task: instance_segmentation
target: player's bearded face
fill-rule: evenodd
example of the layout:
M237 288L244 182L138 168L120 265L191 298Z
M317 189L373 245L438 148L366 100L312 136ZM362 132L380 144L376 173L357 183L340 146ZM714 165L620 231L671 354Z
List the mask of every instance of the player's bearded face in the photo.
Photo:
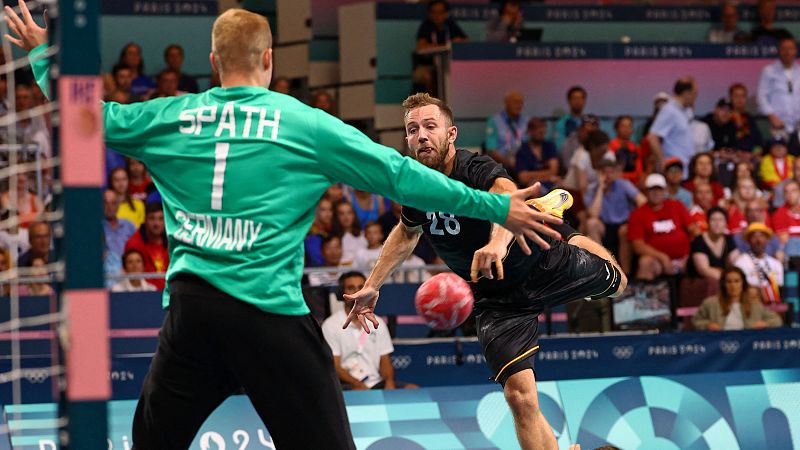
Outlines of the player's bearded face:
M419 146L415 151L415 158L424 165L430 168L441 171L444 166L444 162L449 148L449 142L447 134L446 134L439 139L433 137L427 142L423 144L419 144Z

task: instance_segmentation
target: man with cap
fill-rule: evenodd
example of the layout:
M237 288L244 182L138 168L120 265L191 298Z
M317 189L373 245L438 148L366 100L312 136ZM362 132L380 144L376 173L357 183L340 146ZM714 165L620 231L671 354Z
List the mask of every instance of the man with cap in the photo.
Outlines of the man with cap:
M768 154L762 158L759 168L759 177L764 185L771 188L783 181L794 177L793 167L795 157L788 154L788 144L787 140L783 134L777 134L767 143Z
M647 203L634 210L630 217L628 228L628 237L632 244L633 251L639 256L639 265L636 277L640 279L651 280L661 275L675 275L685 270L690 248L690 235L696 234L695 226L691 222L688 211L679 201L666 199L667 180L660 174L651 174L645 180Z
M720 98L717 103L713 112L706 115L703 120L709 127L714 144L713 150L725 150L730 151L734 150L737 130L735 125L732 120L732 104L725 98Z
M690 123L693 117L693 106L698 93L696 82L692 77L685 76L678 79L673 88L673 97L660 109L646 138L654 155L656 164L656 170L660 171L666 158L677 157L686 165L695 152L692 130Z
M668 199L677 200L681 202L687 209L692 207L693 202L692 193L682 186L684 165L680 159L672 157L666 160L664 164L664 173L667 184L667 190L666 195Z
M589 188L585 196L588 208L587 231L587 236L611 250L617 257L622 268L626 273L630 272L631 256L631 250L628 238L628 220L633 209L646 203L647 199L636 187L632 182L620 176L623 163L619 157L615 158L613 154L607 153L602 159L599 165L597 186Z
M761 289L764 303L780 303L780 288L783 284L783 265L777 259L766 254L766 246L773 234L772 230L763 223L755 222L749 225L744 233L744 238L749 242L751 250L741 255L733 264L744 272L750 285Z
M763 198L757 198L750 201L746 204L744 212L746 220L748 224L761 223L771 228L772 224L772 220L768 213L769 208L767 200ZM764 252L780 261L784 261L784 255L781 244L777 237L773 235L768 241ZM734 234L734 241L739 251L744 254L751 251L750 243L745 238L746 227L738 233Z

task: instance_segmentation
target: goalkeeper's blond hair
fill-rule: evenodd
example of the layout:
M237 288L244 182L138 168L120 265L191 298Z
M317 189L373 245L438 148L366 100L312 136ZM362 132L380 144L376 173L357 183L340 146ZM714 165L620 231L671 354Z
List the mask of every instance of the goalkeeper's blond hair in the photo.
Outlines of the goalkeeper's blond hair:
M261 63L261 57L264 51L272 47L272 36L270 27L265 17L245 10L233 8L222 14L215 20L212 30L212 52L216 57L218 69L221 76L227 73L246 73L258 68Z

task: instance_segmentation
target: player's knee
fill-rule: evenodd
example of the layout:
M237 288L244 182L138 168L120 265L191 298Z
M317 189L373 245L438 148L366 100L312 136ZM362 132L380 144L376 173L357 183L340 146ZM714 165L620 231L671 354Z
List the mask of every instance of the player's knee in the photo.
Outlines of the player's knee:
M536 392L533 390L521 389L507 386L504 390L506 400L511 410L515 417L529 417L534 418L539 412L539 406Z

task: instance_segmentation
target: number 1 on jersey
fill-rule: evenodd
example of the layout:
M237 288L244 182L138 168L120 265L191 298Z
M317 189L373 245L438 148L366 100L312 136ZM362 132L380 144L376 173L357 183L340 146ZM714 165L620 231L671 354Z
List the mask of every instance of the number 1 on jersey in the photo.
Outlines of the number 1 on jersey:
M211 210L222 210L222 205L224 180L226 167L226 161L229 151L230 144L218 142L215 147L215 162L213 179L212 183L211 206Z

